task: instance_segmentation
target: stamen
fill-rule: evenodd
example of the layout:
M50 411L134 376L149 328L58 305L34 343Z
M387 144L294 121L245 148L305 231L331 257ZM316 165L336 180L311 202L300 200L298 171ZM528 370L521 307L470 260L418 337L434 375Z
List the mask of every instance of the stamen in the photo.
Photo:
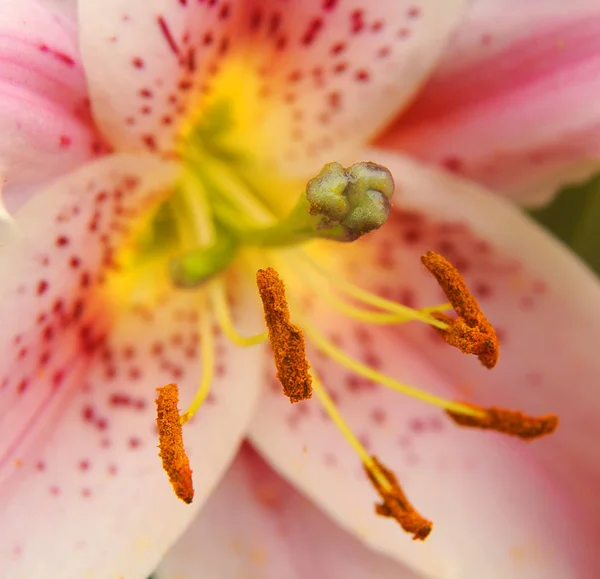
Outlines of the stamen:
M329 340L307 319L303 318L302 325L311 341L317 348L344 367L356 374L409 396L453 412L457 414L465 414L471 416L481 416L483 412L468 405L444 399L393 379L389 376L378 371L348 355L338 348Z
M157 388L158 396L156 400L157 412L156 420L159 437L159 445L163 468L167 474L177 497L188 504L192 502L194 494L190 464L183 445L182 428L179 417L178 402L179 394L177 384L169 384L161 388Z
M256 276L259 291L263 306L266 323L277 369L277 377L282 384L285 395L289 397L291 402L296 402L310 398L312 394L312 384L311 377L308 371L310 367L306 357L306 351L303 333L301 329L290 321L289 309L285 295L285 286L274 269L258 270Z
M405 321L417 320L442 330L448 329L448 324L435 318L432 314L451 308L451 304L443 304L417 310L381 297L357 286L338 276L332 276L321 268L315 261L310 259L304 252L294 252L294 258L305 265L302 274L307 281L320 290L324 281L336 287L342 292L366 305L372 306L393 314L397 315L400 320ZM321 277L321 281L315 278L315 274Z
M519 411L509 410L496 407L485 408L469 403L462 403L482 412L480 416L470 416L456 413L451 410L445 411L458 425L483 429L489 429L515 436L525 440L530 440L551 434L556 430L559 422L558 415L550 414L537 417L531 417Z
M365 465L365 470L375 488L380 495L383 501L381 504L376 504L375 509L377 513L382 516L394 518L402 527L407 532L413 534L413 540L424 540L431 533L432 527L432 522L422 517L414 508L407 498L397 480L393 472L389 470L373 455L372 459L375 465L383 474L389 483L388 489L379 484L379 479L374 474L373 469Z
M419 515L412 506L404 494L393 472L385 468L375 456L370 456L364 447L353 433L338 410L318 376L313 372L313 382L315 392L327 413L360 458L367 474L372 483L384 501L382 505L376 505L375 509L378 514L395 518L405 531L413 534L413 540L424 540L432 530L432 523Z
M470 293L463 278L455 267L443 257L432 250L422 256L421 261L435 278L455 310L459 317L453 318L441 313L432 313L433 317L446 323L449 327L444 330L437 330L447 343L458 348L464 353L477 355L482 364L490 369L496 365L499 354L499 343L494 329L483 313L475 298Z
M204 307L200 319L200 329L199 333L200 345L200 358L202 362L200 383L193 399L187 410L181 415L180 420L182 426L194 416L205 400L209 393L214 374L215 361L214 352L214 343L210 317L208 308ZM202 303L206 304L206 300L202 300Z
M210 285L211 299L217 320L224 335L233 343L242 347L250 347L264 342L269 339L268 333L266 332L252 336L243 336L238 333L234 326L227 301L226 293L224 284L222 280L216 280Z

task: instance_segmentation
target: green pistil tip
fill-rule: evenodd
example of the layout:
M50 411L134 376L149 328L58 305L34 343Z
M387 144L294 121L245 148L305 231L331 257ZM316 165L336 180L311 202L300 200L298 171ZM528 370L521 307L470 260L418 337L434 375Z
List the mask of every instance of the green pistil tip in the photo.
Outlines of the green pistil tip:
M373 162L363 162L357 163L346 169L337 162L326 164L317 176L308 182L306 192L310 214L317 219L315 226L318 232L317 236L342 241L352 241L371 231L378 229L387 221L391 207L390 200L394 190L393 177L388 169Z

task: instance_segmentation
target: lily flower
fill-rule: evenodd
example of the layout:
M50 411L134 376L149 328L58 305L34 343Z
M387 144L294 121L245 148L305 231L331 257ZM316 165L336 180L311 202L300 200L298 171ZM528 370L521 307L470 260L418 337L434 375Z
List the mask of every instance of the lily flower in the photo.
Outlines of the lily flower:
M209 500L222 560L239 517L252 516L243 469L260 455L343 529L332 530L331 545L353 547L355 538L424 577L591 577L600 564L594 538L600 526L596 495L600 471L592 442L600 433L595 410L600 293L596 279L576 258L508 203L469 180L371 143L428 78L464 12L466 2L304 2L80 1L77 52L72 4L25 1L10 5L0 17L10 56L0 94L7 107L2 155L6 214L0 224L1 303L0 448L0 567L6 577L146 577L197 517L202 532L203 503ZM502 357L493 372L444 343L456 321L442 313L447 298L456 305L432 249L459 269L501 341ZM483 417L472 405L509 407L535 416L558 412L562 424L554 436L530 444L495 433L459 427L446 415ZM303 331L315 399L291 404L273 384L273 354L262 346L266 320L275 356ZM392 470L414 508L436 526L423 545L410 540L389 517L375 516L373 504L381 493L380 514L390 514L390 497L402 503ZM156 454L159 433L162 459L175 475L186 470L180 446L163 446L167 421L172 443L180 425L195 487L183 503L174 497ZM553 7L528 11L532 23L575 26L572 14ZM362 549L347 577L367 574L370 551ZM556 132L529 141L548 146L568 127L555 125ZM220 483L245 437L250 440L224 481ZM332 199L345 205L339 213L319 212ZM577 56L594 66L587 45L577 44ZM289 318L282 314L284 301L276 270L286 285ZM284 577L289 560L274 564L273 576ZM161 388L158 423L155 411L156 388ZM375 216L368 228L361 215ZM322 518L306 523L321 528Z

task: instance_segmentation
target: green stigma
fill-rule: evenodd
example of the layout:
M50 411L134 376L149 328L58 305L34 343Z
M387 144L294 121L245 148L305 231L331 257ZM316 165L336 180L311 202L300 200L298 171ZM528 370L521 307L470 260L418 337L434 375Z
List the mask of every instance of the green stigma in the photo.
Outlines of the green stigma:
M393 177L387 168L372 162L363 162L357 163L346 169L336 162L325 165L319 174L308 182L306 192L310 215L317 217L316 230L323 237L340 241L354 241L363 235L379 228L387 221L391 209L390 200L394 191Z

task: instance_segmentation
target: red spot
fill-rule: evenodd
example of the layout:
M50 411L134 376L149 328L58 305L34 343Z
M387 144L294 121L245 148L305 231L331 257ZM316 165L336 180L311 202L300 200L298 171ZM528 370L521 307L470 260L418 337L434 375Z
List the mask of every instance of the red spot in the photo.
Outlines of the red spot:
M377 55L379 58L383 58L388 57L391 51L389 47L388 46L384 46L378 50Z
M88 271L82 273L80 280L80 285L82 288L86 288L90 285L91 281L91 277Z
M41 295L45 293L49 286L48 282L44 280L40 280L38 284L37 291L37 295Z
M132 64L135 68L140 69L144 67L144 62L142 58L137 57L132 59Z
M89 470L90 466L90 464L89 460L85 459L84 459L80 461L78 466L80 470L85 471Z
M47 53L53 56L58 60L63 63L71 67L75 65L75 61L71 57L64 53L50 48L45 44L39 45L40 52Z
M370 76L367 70L359 70L355 73L355 77L357 81L365 82L369 80Z
M45 341L51 341L54 336L54 331L53 326L49 325L44 328L44 329L42 333L42 336Z
M139 438L133 437L129 439L128 444L129 448L132 449L136 449L140 447L141 445L141 441Z
M50 486L49 490L52 495L57 496L60 494L60 489L58 486L54 485L53 485L51 486Z
M68 237L64 236L60 236L58 237L57 237L55 242L57 247L63 247L68 245L70 241Z
M95 416L95 412L93 407L89 405L86 405L82 410L82 417L85 422L94 422Z
M58 388L64 379L65 375L65 374L64 370L60 369L53 374L52 380L53 388Z
M473 291L476 297L483 299L489 298L493 292L492 287L489 283L485 282L480 282L473 285Z
M281 14L275 11L272 15L270 22L269 29L270 34L275 34L279 28L281 23Z
M150 106L146 105L142 107L141 108L140 110L141 114L147 115L151 113L152 112L152 108Z
M363 11L361 10L355 10L350 14L351 24L351 34L357 34L363 30L364 26Z
M71 138L65 135L61 135L59 138L59 146L62 148L68 148L71 144Z
M27 379L22 379L17 387L17 390L18 394L22 394L26 391L29 386L29 380Z
M171 125L173 121L173 119L172 117L168 115L164 115L161 120L161 123L164 125Z
M333 71L335 74L339 74L344 72L347 68L347 63L343 62L336 64L333 69Z
M157 147L154 135L148 134L142 136L142 140L149 150L154 151L158 148Z
M92 493L90 489L88 488L83 488L81 491L82 496L85 498L86 498L90 497Z
M175 55L179 56L179 49L165 20L163 16L158 16L157 19L158 24L165 39L171 50Z
M416 18L420 16L421 12L420 8L416 7L412 7L407 11L407 16L410 18Z
M37 461L35 466L38 471L44 471L46 467L45 462L41 460Z
M153 94L151 90L147 88L143 88L138 91L138 94L143 98L152 98Z
M230 7L228 3L227 3L222 6L219 16L220 20L224 20L228 18L230 14Z
M323 3L323 10L326 11L330 11L337 7L338 1L339 0L324 0Z
M81 262L80 258L79 258L76 256L72 256L70 259L69 264L71 268L76 269L80 266Z
M462 160L457 157L447 157L441 161L441 165L446 169L451 172L455 173L459 173L463 171L463 164Z
M302 38L301 39L301 43L307 46L314 42L319 32L323 26L323 21L319 18L314 18L310 23Z
M375 423L380 426L385 423L386 419L387 416L385 411L381 408L377 408L372 411L372 418Z
M112 464L110 464L107 469L109 475L114 476L117 474L118 470L116 465Z
M346 43L342 42L335 43L337 44L332 45L330 51L332 55L338 55L342 53L345 49L346 47Z
M340 108L341 100L341 94L337 91L333 91L335 92L331 92L328 96L328 99L330 107L334 109L338 109Z

